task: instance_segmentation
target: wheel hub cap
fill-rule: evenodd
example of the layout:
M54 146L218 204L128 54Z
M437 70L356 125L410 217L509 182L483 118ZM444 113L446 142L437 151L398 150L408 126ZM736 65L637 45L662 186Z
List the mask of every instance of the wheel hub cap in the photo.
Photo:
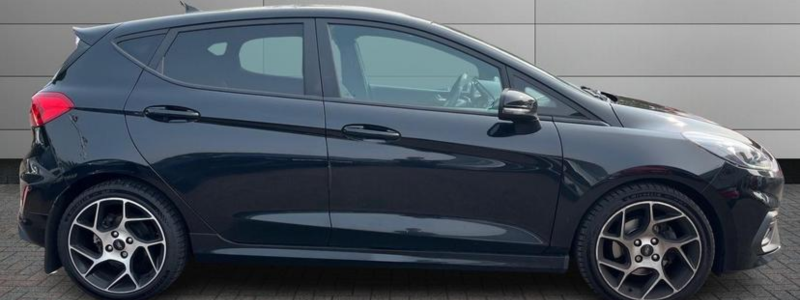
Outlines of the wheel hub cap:
M125 243L121 240L116 240L113 242L113 246L116 250L120 251L125 249Z
M654 250L653 251L653 247L651 245L647 245L641 248L641 250L642 255L648 257L652 255ZM120 250L122 249L117 249ZM116 248L116 245L115 246Z

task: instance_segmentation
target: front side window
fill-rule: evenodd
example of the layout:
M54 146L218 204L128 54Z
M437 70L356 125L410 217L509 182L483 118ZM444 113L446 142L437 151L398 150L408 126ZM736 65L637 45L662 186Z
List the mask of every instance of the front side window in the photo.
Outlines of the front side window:
M184 82L206 86L298 95L304 94L303 62L303 24L275 24L273 25L262 25L231 27L183 32L178 34L161 62L161 69L164 75Z
M453 48L431 40L403 32L370 27L347 25L330 25L330 33L334 64L339 90L339 97L368 102L400 105L451 108L464 110L485 111L495 110L502 88L500 71L498 67Z

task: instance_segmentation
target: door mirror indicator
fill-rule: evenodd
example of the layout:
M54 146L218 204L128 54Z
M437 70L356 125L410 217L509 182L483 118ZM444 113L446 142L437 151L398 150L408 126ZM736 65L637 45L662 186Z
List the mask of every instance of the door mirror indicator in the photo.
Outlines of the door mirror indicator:
M525 93L510 89L505 89L501 94L499 103L498 118L502 120L511 121L517 123L526 123L535 122L539 120L537 113L538 107L537 100Z

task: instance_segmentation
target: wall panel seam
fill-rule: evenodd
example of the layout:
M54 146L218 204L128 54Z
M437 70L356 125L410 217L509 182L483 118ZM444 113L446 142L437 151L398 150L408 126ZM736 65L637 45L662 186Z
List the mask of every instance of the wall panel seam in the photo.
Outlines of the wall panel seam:
M30 23L6 23L0 22L0 25L13 25L17 26L32 25L49 25L58 26L69 25L80 26L84 25L91 26L111 24L113 23L99 23L75 22L53 23L38 23L34 22Z
M653 78L800 78L800 74L796 75L749 75L745 74L737 75L716 75L712 74L694 75L610 75L594 74L596 75L588 74L576 75L562 74L558 74L557 77L569 77L584 78L588 77L609 78L634 78L638 77Z
M0 75L0 78L51 78L53 77L52 73L51 75L12 75L14 74L9 75L3 74L4 75Z
M634 25L632 26L641 25L688 25L692 26L713 25L737 25L735 26L744 25L762 25L766 26L785 25L800 25L800 23L560 23L546 22L538 23L537 21L536 25L618 25Z

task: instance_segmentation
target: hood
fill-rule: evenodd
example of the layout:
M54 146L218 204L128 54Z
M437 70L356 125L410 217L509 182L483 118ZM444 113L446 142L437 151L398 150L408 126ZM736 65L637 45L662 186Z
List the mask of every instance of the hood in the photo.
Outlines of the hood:
M740 141L744 143L754 145L760 148L757 144L748 138L741 134L702 117L692 114L684 112L678 109L642 100L620 96L615 96L617 102L612 102L612 106L620 121L624 127L658 131L665 132L674 132L679 133L693 131L727 137Z

